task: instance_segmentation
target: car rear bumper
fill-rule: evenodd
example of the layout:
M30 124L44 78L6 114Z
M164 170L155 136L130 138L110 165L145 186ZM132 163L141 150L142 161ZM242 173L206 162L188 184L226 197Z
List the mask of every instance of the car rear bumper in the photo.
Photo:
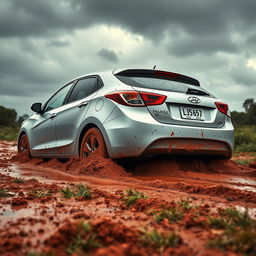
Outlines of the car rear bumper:
M234 127L229 119L222 128L213 128L197 127L174 125L159 123L149 114L147 110L143 108L136 109L136 115L126 111L117 117L116 114L114 119L109 121L104 124L105 131L108 138L107 145L110 157L113 158L136 157L141 155L164 154L182 154L186 155L190 154L207 155L216 155L230 158L232 155L234 144Z
M220 141L216 141L207 139L187 138L170 138L166 139L161 139L157 140L149 145L142 154L145 155L166 154L181 155L196 155L200 156L209 155L221 156L227 158L231 158L232 154L231 148L229 147L227 143Z

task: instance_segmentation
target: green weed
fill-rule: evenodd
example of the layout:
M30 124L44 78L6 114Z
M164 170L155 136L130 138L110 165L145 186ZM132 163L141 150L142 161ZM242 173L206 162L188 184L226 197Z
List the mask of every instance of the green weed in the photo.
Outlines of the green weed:
M157 223L159 223L163 221L165 219L169 219L167 220L171 223L174 223L180 221L183 217L183 212L179 209L176 207L172 207L168 209L162 209L157 213L153 216Z
M64 197L68 199L69 199L75 196L75 194L68 186L64 189L61 189L61 192L63 196Z
M219 248L223 250L232 250L239 253L246 255L256 255L256 221L250 218L247 208L243 213L232 208L228 208L220 213L220 217L216 218L209 218L209 223L211 227L218 229L223 229L223 233L212 240L207 244L211 247L215 247Z
M32 190L28 192L28 196L29 195L36 198L40 198L44 197L49 196L52 194L50 191L38 190Z
M0 197L6 197L13 196L12 193L11 195L7 189L0 188Z
M250 163L255 161L256 159L254 158L250 159L235 159L235 162L240 165L248 165Z
M191 200L188 198L184 199L181 199L181 200L177 202L178 206L179 206L183 209L188 210L194 208L194 207L195 206L191 205Z
M143 194L143 193L136 190L130 189L128 190L127 190L125 195L122 198L122 199L127 207L128 207L135 203L138 199L147 198L147 196Z
M66 198L69 199L73 197L82 197L86 199L90 199L92 198L91 191L90 187L86 185L80 184L78 184L74 189L70 189L68 186L64 189L61 190L62 195Z
M76 196L78 197L82 197L86 199L90 199L92 198L91 194L91 190L90 187L87 186L82 184L78 184L76 187L77 191L76 192Z
M180 238L179 235L174 232L168 233L167 234L161 233L155 229L151 230L153 231L146 231L148 230L143 231L143 234L141 235L140 240L144 246L157 248L158 249L162 252L165 248L174 247L180 242Z
M24 183L25 182L24 178L16 178L12 181L15 183Z
M67 248L67 253L69 254L73 254L78 253L84 250L85 251L98 248L101 246L99 242L98 242L96 238L96 234L94 233L93 232L91 225L88 223L80 222L77 226L76 235L71 238L71 242L69 244Z

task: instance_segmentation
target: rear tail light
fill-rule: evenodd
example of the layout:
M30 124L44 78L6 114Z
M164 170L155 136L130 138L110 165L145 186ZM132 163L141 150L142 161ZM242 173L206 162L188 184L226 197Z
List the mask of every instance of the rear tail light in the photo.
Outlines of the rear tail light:
M153 105L158 105L163 104L166 99L166 96L158 94L152 93L141 92L129 91L123 91L119 92L111 93L104 96L120 104L128 106L132 106L137 107Z
M228 116L229 118L230 116L228 108L228 105L224 103L220 102L215 102L215 106L216 105L218 110L222 113Z

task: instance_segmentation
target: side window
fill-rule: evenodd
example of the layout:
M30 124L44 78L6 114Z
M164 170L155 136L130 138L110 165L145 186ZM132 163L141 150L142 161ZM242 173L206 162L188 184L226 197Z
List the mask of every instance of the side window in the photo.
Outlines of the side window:
M97 91L97 78L93 77L94 78L88 78L79 80L75 86L71 94L70 95L68 102L73 102L81 99L87 97Z
M47 103L44 109L44 112L46 112L59 107L63 104L66 97L72 85L72 84L73 83L69 84L63 88L52 97Z

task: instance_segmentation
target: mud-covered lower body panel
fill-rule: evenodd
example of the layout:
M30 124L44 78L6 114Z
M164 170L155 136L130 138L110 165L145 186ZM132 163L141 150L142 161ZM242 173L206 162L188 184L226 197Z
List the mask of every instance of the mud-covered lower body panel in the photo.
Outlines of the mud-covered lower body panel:
M160 139L153 142L143 153L143 155L167 154L182 155L196 155L203 156L208 155L217 156L221 156L229 159L232 155L232 151L228 144L224 142L205 139L183 138L169 138L167 139Z

